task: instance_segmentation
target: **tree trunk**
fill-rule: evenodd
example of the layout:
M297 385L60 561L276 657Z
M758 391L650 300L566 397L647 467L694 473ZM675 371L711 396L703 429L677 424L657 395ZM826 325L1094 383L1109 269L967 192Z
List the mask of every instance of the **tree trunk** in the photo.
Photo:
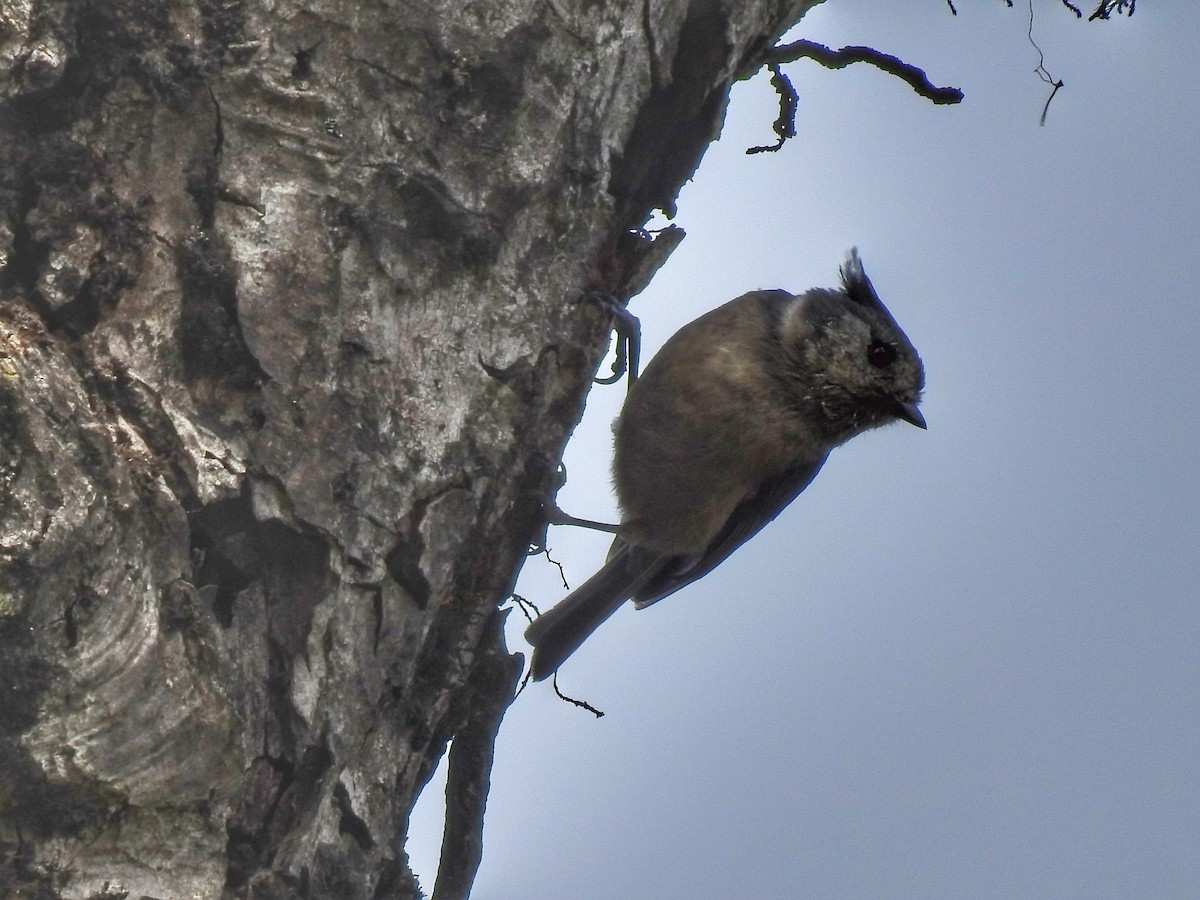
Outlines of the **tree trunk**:
M587 292L629 297L664 253L638 228L656 206L667 209L719 127L730 85L816 0L441 2L27 0L0 11L0 751L0 895L36 897L417 897L402 848L409 811L451 739L449 820L437 900L467 896L475 870L493 740L523 661L503 647L503 610L607 339L609 315Z

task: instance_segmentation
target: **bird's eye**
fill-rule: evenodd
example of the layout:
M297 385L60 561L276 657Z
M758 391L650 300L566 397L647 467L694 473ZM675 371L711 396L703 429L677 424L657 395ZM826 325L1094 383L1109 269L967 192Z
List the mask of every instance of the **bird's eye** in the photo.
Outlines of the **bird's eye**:
M884 368L890 365L895 361L897 354L895 347L890 344L879 341L872 342L867 351L867 357L870 364L878 368Z

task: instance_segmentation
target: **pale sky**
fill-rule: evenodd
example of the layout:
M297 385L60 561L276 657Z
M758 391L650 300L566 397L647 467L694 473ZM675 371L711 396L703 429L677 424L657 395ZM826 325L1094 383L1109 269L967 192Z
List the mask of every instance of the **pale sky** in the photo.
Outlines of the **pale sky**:
M548 684L531 685L509 710L499 737L476 900L706 900L710 898L1200 898L1200 296L1199 3L1165 0L1104 24L1078 21L1056 0L1035 0L1035 35L1063 88L1038 126L1049 88L1035 77L1026 0L956 0L957 18L941 0L828 0L792 34L839 46L865 43L925 68L933 82L965 89L963 105L936 108L891 77L861 64L833 73L807 61L786 67L800 95L799 136L776 155L744 156L745 147L770 142L777 105L764 75L735 88L724 132L681 197L677 221L689 235L650 288L630 305L643 324L645 360L678 326L752 288L834 286L846 249L857 244L876 288L927 364L926 432L898 423L839 447L811 487L774 523L703 580L645 611L623 608L560 670L560 687L606 711L602 720L557 700ZM559 503L578 516L613 519L609 429L625 388L597 386L565 460L571 477ZM408 851L427 891L432 889L440 838L442 775L436 777L413 815ZM574 586L600 566L609 542L603 534L555 527L549 543ZM565 595L553 566L531 558L518 590L545 609ZM524 651L522 615L513 612L509 647Z

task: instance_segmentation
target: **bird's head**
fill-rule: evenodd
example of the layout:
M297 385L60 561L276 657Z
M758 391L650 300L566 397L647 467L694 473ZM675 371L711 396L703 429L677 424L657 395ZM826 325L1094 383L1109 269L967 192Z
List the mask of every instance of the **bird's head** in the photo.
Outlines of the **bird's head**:
M926 423L918 407L924 383L924 369L916 350L881 301L866 274L856 250L852 249L842 270L841 289L814 289L796 298L785 313L778 334L788 376L789 392L807 416L821 423L823 435L832 443L840 443L863 431L899 419L924 428Z

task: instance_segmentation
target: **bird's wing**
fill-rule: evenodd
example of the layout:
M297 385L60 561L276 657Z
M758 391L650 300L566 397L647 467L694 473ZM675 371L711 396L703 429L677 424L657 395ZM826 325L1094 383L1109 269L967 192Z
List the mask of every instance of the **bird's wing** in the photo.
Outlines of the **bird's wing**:
M675 557L672 564L666 565L634 592L632 598L639 609L652 604L707 574L771 521L803 491L818 473L827 458L823 456L814 461L796 465L764 483L758 491L741 502L703 553Z

